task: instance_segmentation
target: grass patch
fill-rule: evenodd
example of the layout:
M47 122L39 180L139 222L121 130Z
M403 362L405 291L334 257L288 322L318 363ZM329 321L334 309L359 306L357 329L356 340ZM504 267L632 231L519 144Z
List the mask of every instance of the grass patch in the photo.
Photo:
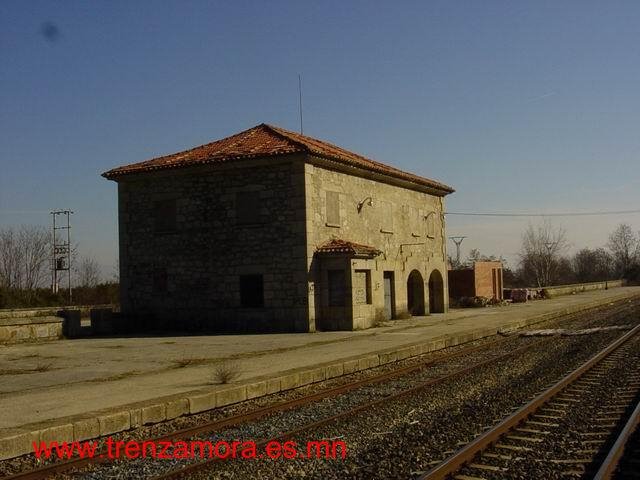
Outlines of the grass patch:
M226 384L231 382L236 379L240 376L242 372L240 366L238 362L231 360L224 360L216 365L214 369L213 375L213 379L215 383L222 384Z
M53 366L53 363L39 363L34 367L33 371L38 372L46 372L51 370Z
M53 363L38 363L35 367L31 368L17 369L4 369L0 370L0 375L21 375L35 373L51 371L57 369L53 365Z
M129 371L107 377L103 377L86 380L86 382L91 383L99 383L104 382L115 381L119 380L138 375L143 372L133 370L135 371Z
M207 363L209 360L205 358L184 357L173 361L174 368L183 368L191 366L201 365Z

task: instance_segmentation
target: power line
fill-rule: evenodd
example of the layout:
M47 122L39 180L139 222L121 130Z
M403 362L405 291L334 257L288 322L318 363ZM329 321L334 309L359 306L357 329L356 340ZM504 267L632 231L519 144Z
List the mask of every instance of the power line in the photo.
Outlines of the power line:
M615 215L640 213L640 209L636 209L632 210L609 211L587 212L576 212L554 213L518 213L496 212L491 213L489 212L445 212L445 215L472 216L482 216L505 217L555 217L578 216L592 216Z

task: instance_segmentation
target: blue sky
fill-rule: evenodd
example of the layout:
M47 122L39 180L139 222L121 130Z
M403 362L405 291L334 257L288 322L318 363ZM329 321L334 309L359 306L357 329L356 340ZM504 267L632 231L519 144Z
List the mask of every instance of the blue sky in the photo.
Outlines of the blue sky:
M49 225L51 208L73 208L74 233L83 254L94 255L109 272L117 257L116 185L98 176L107 169L195 146L265 122L298 130L298 73L303 75L305 133L332 142L375 159L450 184L458 191L447 199L447 210L545 212L640 209L640 2L542 1L292 2L202 1L130 2L4 1L0 5L0 226L24 223ZM462 252L475 247L486 253L515 258L527 219L448 217L448 234L467 235ZM610 230L623 221L640 230L640 214L623 216L560 218L553 222L565 227L574 248L603 245ZM45 22L56 26L49 36L42 34Z

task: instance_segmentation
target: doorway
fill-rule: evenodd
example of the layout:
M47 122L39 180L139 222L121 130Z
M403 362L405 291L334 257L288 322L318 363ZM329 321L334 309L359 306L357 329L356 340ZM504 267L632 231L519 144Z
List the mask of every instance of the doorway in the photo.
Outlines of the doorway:
M395 316L395 302L394 279L394 272L390 271L384 271L383 274L384 298L384 316L385 320L392 320Z
M418 316L426 314L425 312L424 279L418 270L413 270L409 275L407 281L407 302L409 313L414 316Z
M444 288L442 274L437 270L433 270L429 278L429 313L444 313Z

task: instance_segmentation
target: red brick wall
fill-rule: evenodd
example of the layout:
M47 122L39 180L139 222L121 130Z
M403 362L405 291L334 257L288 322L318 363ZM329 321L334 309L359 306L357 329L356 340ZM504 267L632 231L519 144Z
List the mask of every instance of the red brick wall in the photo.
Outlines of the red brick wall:
M502 289L503 285L502 266L501 262L475 262L474 266L475 280L475 295L490 298L503 299Z

